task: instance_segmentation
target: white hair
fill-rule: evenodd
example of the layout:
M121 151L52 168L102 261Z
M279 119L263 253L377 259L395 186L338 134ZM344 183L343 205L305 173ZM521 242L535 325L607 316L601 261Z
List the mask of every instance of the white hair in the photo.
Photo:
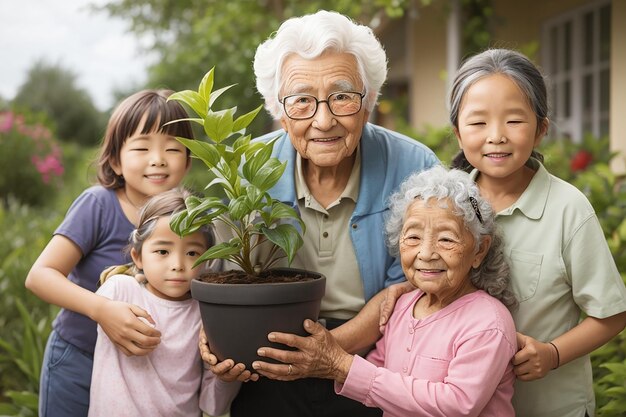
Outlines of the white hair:
M427 201L434 198L441 207L448 207L451 202L451 211L461 219L465 228L472 234L475 244L475 254L478 250L482 236L490 236L492 240L487 254L478 268L471 268L469 278L474 286L485 291L502 302L511 309L518 304L510 288L510 271L503 252L504 244L497 230L495 219L495 213L487 200L480 196L478 187L465 172L454 169L450 170L438 165L425 171L414 173L405 179L394 194L389 197L389 211L386 218L385 229L388 246L392 255L399 256L399 244L407 209L416 199Z
M258 90L264 98L266 110L276 119L282 118L283 109L278 97L282 81L282 65L289 55L296 54L305 59L315 59L328 50L338 53L348 53L355 57L359 77L364 85L365 91L364 106L367 111L371 112L376 104L380 89L387 77L387 59L384 49L369 27L355 23L347 17L336 12L321 10L313 14L291 18L282 23L278 30L258 47L254 59L254 70Z

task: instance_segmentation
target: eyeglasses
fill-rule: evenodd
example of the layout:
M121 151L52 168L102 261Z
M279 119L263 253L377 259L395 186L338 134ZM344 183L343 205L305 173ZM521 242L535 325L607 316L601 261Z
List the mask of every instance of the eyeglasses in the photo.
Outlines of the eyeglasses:
M315 96L306 94L296 94L283 97L282 102L279 98L279 101L283 106L286 115L290 118L296 120L308 119L314 116L318 109L320 103L326 103L331 113L336 116L349 116L358 113L362 106L362 100L365 94L356 92L342 92L331 93L326 100L318 100Z

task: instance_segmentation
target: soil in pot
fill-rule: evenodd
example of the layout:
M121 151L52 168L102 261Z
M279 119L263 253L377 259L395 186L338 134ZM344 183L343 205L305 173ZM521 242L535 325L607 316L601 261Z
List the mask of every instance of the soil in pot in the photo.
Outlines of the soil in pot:
M257 348L264 346L270 346L286 350L286 346L272 343L267 340L267 334L274 331L298 334L302 336L308 335L301 325L306 318L318 320L321 301L325 290L325 277L318 273L289 268L271 270L267 278L251 277L254 283L250 283L250 279L240 271L229 271L206 275L192 281L191 287L192 297L200 302L200 308L204 327L211 351L221 360L232 358L236 363L244 363L249 370L254 360L269 360L256 356Z

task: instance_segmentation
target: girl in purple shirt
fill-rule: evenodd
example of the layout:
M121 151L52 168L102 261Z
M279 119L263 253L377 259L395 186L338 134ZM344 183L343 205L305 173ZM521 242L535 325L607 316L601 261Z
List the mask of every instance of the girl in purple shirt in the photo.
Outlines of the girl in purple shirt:
M100 273L107 267L128 262L122 251L138 219L139 208L152 196L178 186L190 166L190 157L185 147L176 140L175 136L192 137L191 123L185 122L163 126L167 122L188 117L184 109L178 102L167 102L170 90L146 90L134 94L120 103L110 118L101 148L98 163L98 185L87 189L74 201L61 225L32 267L26 279L26 287L45 301L63 307L55 321L46 348L40 383L39 416L87 416L97 322L121 351L128 355L147 355L160 343L160 332L138 319L152 320L146 311L132 304L112 301L94 293Z

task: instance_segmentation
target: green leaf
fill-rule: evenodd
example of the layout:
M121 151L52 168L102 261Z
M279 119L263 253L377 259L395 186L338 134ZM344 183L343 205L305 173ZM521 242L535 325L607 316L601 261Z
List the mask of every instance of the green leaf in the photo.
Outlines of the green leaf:
M270 213L271 217L271 223L273 223L279 219L293 219L297 221L301 227L302 233L306 233L306 226L297 212L294 208L287 205L279 201L275 200L272 203L272 208Z
M251 158L261 149L268 147L268 143L261 142L255 141L257 142L251 142L245 151L245 155L246 159L247 160Z
M199 85L198 92L201 97L206 101L210 96L213 88L214 82L214 73L215 67L212 67L205 75L201 81ZM209 106L210 109L210 103Z
M263 192L267 191L275 185L281 177L286 167L287 162L280 163L279 159L272 158L250 179L246 178Z
M249 201L246 195L242 195L230 201L228 208L228 212L230 216L233 220L242 220L243 217L250 214L251 210L249 205Z
M242 172L243 176L251 183L253 178L255 178L258 172L270 159L272 151L272 146L268 146L267 144L263 144L260 148L259 146L257 151L253 153L247 151L246 156L247 160L243 167Z
M179 119L168 122L163 125L164 126L165 126L177 123L179 122L188 121L196 123L200 125L203 125L204 123L204 119L202 118L182 118L184 119Z
M228 259L230 256L238 254L240 250L240 246L229 242L224 242L214 246L210 248L194 263L194 267L199 265L208 260L215 259Z
M38 406L38 395L34 393L26 391L8 391L4 394L8 397L11 398L16 405L22 406L32 410L36 410Z
M214 144L212 144L196 140L186 139L187 138L176 137L176 139L189 149L192 154L196 157L204 162L207 167L213 168L219 163L220 157L219 153L216 148Z
M176 92L168 97L168 101L175 100L187 104L195 113L201 117L205 117L207 113L208 108L208 104L206 100L199 94L195 91L189 90L183 90L185 91Z
M237 84L231 84L231 85L218 89L211 93L209 101L209 108L211 108L216 99L220 97L224 92L236 85Z
M217 143L220 143L232 134L234 108L214 112L210 110L205 117L204 130L208 137Z
M254 110L239 117L234 121L233 132L237 132L248 127L248 125L252 122L259 112L263 107L263 105L261 105Z
M266 227L261 228L261 232L272 242L282 249L287 256L288 262L290 265L296 253L303 243L302 237L296 228L290 224L281 224L272 229Z
M256 187L252 184L248 184L245 188L245 192L248 199L251 205L251 209L261 209L264 207L258 205L262 202L263 193Z

